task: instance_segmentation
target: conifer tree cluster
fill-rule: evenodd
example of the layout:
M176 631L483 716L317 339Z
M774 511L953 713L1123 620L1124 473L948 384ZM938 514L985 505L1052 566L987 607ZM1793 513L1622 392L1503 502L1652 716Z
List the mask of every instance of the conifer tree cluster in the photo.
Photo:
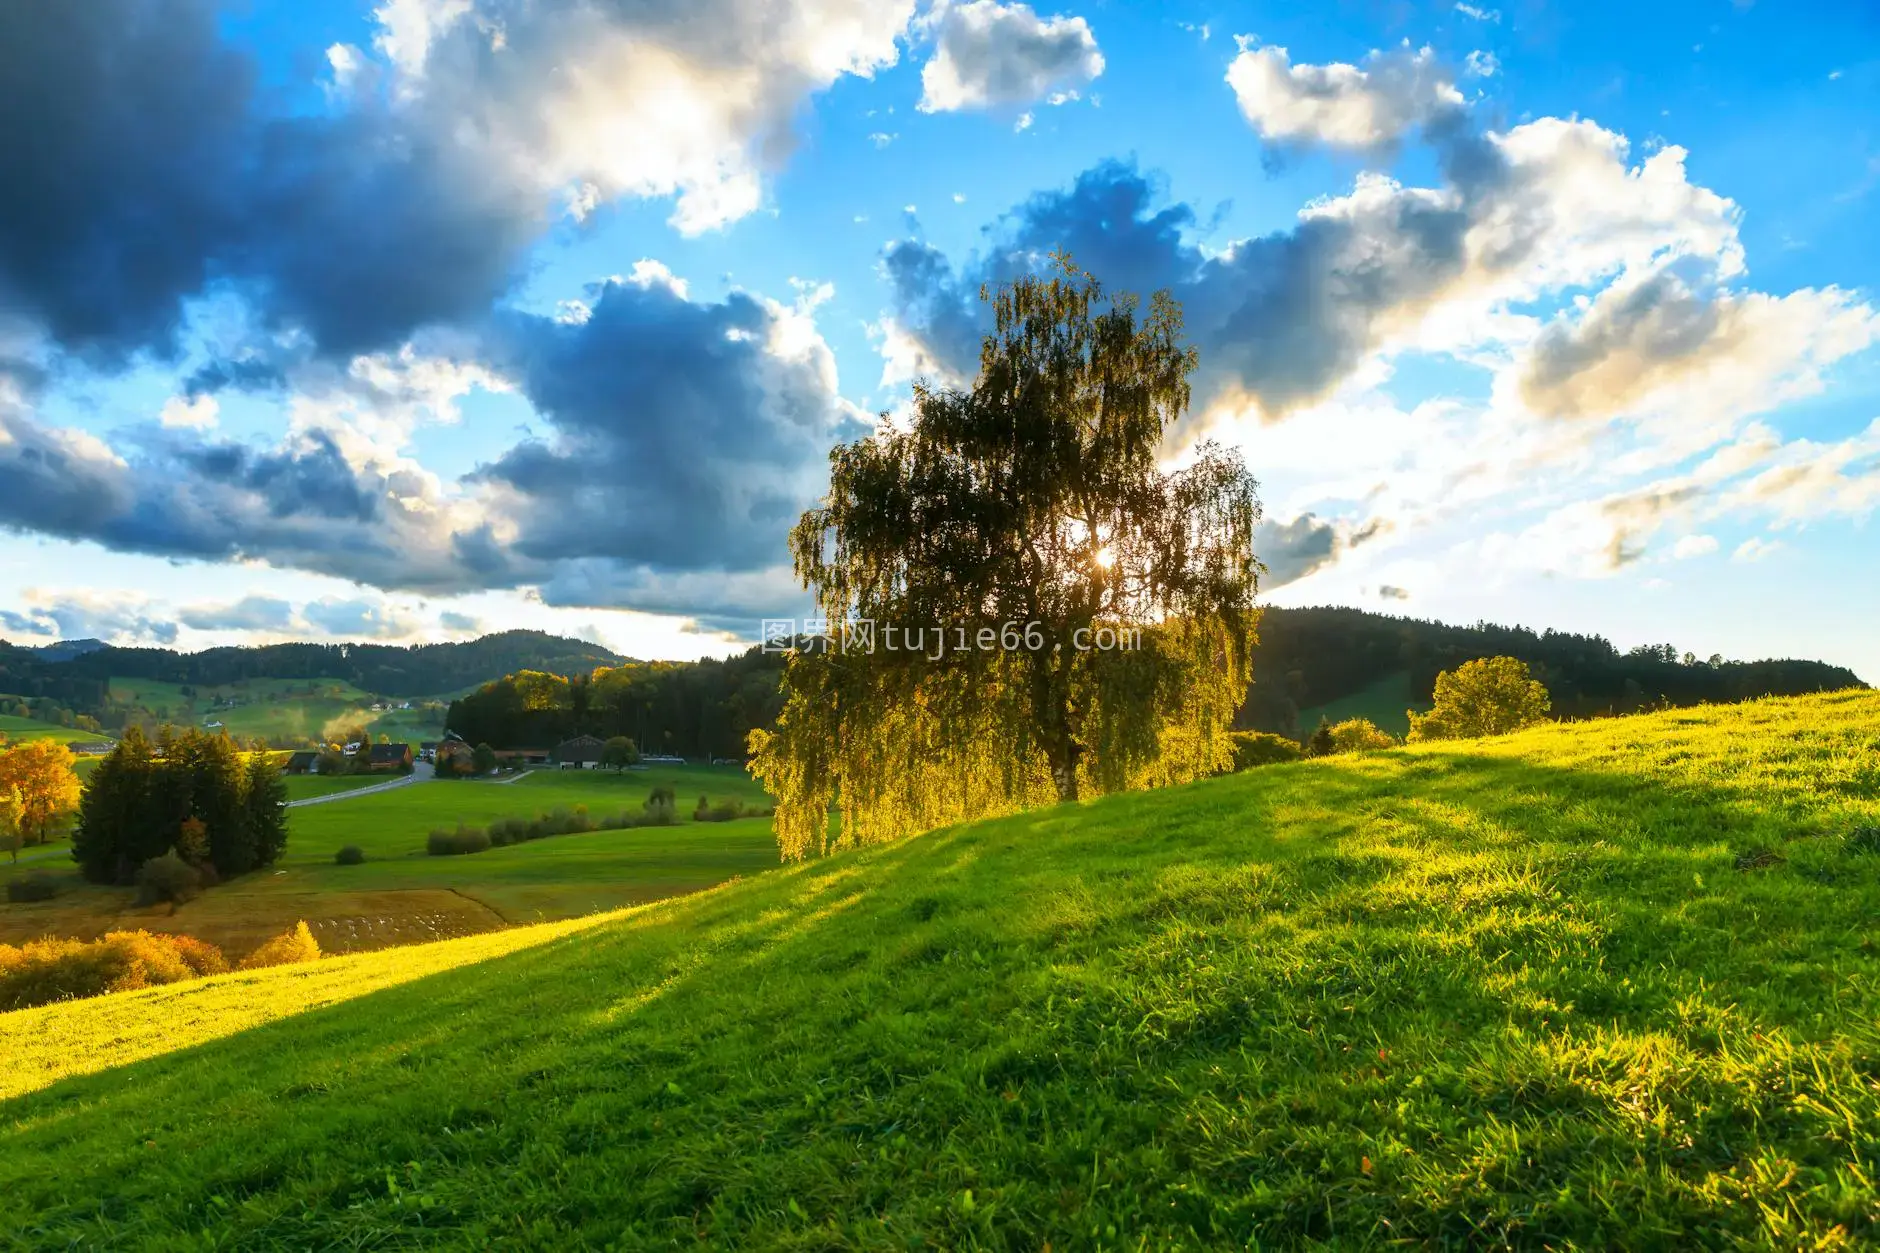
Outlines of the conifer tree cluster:
M88 777L80 802L72 850L86 879L103 883L129 883L142 864L171 852L223 879L274 863L286 844L286 786L276 765L265 753L245 756L226 736L192 728L177 732L166 727L153 742L134 726Z

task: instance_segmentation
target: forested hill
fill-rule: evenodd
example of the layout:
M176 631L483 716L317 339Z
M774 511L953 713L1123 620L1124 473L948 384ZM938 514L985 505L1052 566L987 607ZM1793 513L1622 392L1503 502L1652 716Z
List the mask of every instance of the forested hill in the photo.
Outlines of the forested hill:
M531 631L508 631L465 642L415 645L287 643L255 647L223 647L187 654L165 649L101 647L73 655L48 654L48 648L19 648L0 641L0 694L51 699L82 714L106 717L109 679L143 679L205 687L263 678L339 680L387 698L443 695L526 669L570 676L621 663L625 659L593 643Z
M1812 661L1731 662L1682 656L1670 644L1621 652L1604 638L1488 625L1462 627L1346 609L1266 609L1262 618L1253 684L1239 724L1299 737L1310 733L1322 706L1372 693L1375 711L1358 710L1401 733L1406 704L1427 707L1437 673L1477 657L1507 655L1529 662L1551 690L1557 716L1585 717L1666 705L1680 706L1865 686L1852 671ZM500 748L549 747L573 734L626 735L647 750L703 757L742 757L749 730L769 726L781 706L777 693L783 658L754 649L724 662L629 664L589 678L518 674L487 685L450 706L448 727L469 740Z
M1254 660L1255 680L1240 719L1242 725L1298 736L1314 729L1301 724L1301 713L1355 698L1368 690L1382 689L1398 699L1427 704L1437 673L1477 657L1512 656L1527 662L1549 689L1556 717L1584 717L1622 713L1653 706L1729 702L1769 695L1792 695L1866 686L1850 669L1810 660L1725 661L1721 657L1699 658L1666 644L1621 651L1603 637L1487 624L1460 626L1344 608L1266 609Z

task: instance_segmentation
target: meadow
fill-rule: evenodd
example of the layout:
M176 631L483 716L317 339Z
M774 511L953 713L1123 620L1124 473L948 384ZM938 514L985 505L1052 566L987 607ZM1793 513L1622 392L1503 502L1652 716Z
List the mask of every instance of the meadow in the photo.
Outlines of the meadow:
M63 843L29 851L17 868L0 865L0 881L17 874L51 871L61 879L61 893L49 902L0 904L0 941L19 943L47 934L92 938L114 929L140 928L193 935L238 956L305 919L326 952L348 953L581 915L699 889L774 866L778 858L767 818L695 824L688 819L698 796L759 802L763 794L739 769L687 766L620 772L541 770L508 782L474 780L417 782L388 791L289 810L289 846L278 865L219 886L180 906L135 906L130 890L84 883L70 866ZM427 857L424 844L429 830L584 805L596 816L640 808L657 786L673 787L679 798L680 826L560 836L465 857ZM363 785L386 781L387 776L352 776L336 780L289 780L290 796L314 783ZM335 854L346 845L360 846L368 857L363 865L336 866Z
M20 1247L634 1247L1089 1248L1319 1246L1858 1248L1880 1241L1880 832L1880 692L1849 693L1677 711L1259 768L1205 783L1034 811L797 865L611 915L0 1015L8 1150L0 1159L0 1224ZM451 862L574 848L584 835Z
M5 735L4 743L15 744L41 739L53 739L62 743L107 741L114 738L100 733L64 727L51 723L9 715L0 715L0 735Z
M441 698L413 699L413 709L373 712L370 707L378 698L346 682L330 679L252 679L233 684L196 686L186 695L182 685L153 680L113 678L109 688L114 699L142 707L159 718L179 723L220 722L231 737L299 740L332 738L362 727L375 737L382 733L399 740L435 739L441 736L444 710Z

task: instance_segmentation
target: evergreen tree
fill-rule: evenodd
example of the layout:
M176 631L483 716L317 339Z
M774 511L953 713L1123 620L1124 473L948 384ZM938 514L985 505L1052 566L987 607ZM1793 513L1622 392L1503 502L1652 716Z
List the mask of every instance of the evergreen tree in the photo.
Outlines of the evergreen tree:
M1338 750L1329 722L1322 718L1318 727L1308 742L1307 755L1315 757L1331 755Z
M253 869L272 865L284 851L287 840L287 788L282 774L267 756L257 754L247 764L243 809L246 847Z
M129 883L139 864L163 851L160 847L146 852L138 840L148 829L144 820L149 808L153 771L152 746L140 727L132 726L91 772L81 794L78 822L73 837L73 856L86 880L101 883Z

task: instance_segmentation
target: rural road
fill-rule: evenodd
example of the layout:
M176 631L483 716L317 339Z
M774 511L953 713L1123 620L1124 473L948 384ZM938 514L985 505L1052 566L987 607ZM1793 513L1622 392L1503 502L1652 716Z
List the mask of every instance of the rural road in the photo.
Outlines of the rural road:
M420 762L414 764L412 774L382 783L316 797L288 802L285 807L289 809L346 800L396 789L432 779L434 771L430 763Z

